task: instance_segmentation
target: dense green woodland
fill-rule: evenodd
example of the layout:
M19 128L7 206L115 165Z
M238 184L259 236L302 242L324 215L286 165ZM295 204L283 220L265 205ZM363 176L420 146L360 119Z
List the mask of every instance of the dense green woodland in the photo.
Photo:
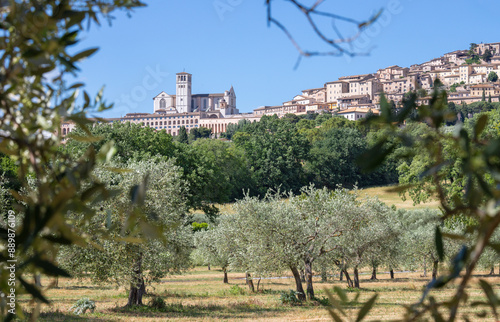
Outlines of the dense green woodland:
M407 168L412 162L412 158L401 143L390 158L374 172L363 173L356 160L379 139L380 132L375 126L366 126L360 121L352 121L329 114L309 114L302 116L290 114L282 118L265 116L258 122L241 121L238 125L231 124L222 136L225 140L206 139L210 134L210 130L203 128L193 130L184 136L180 135L174 139L163 130L159 131L129 123L99 124L92 128L92 134L102 138L100 142L87 143L69 139L63 149L76 156L82 155L91 144L97 150L110 141L114 142L117 151L115 160L125 163L131 160L146 160L155 156L175 159L175 164L182 168L184 179L189 182L189 203L192 208L199 208L211 213L217 210L210 207L214 204L231 202L242 197L244 192L263 197L269 189L279 187L283 190L297 192L304 186L313 183L317 187L335 188L338 184L347 188L358 187L381 186L409 180ZM470 123L468 118L479 113L498 109L499 103L478 102L473 104L456 106L450 102L449 109L466 123ZM426 131L425 124L409 124L412 135L418 136ZM80 137L84 135L83 131L76 131L72 135ZM410 168L417 172L417 162ZM418 155L416 159L422 159L424 155ZM455 124L456 120L448 124Z
M100 124L93 127L92 134L103 138L102 141L91 143L80 142L70 139L64 147L66 151L80 157L91 144L98 150L109 141L114 141L117 150L115 161L124 163L134 160L146 160L152 157L161 157L175 160L175 164L182 168L183 176L189 183L189 200L192 208L203 208L214 203L223 203L233 201L242 197L244 192L263 197L269 188L280 188L287 191L298 192L302 186L313 183L318 187L334 188L338 184L348 188L391 184L397 182L397 161L391 161L375 173L363 174L355 161L377 137L376 131L367 129L359 123L326 114L301 117L289 114L283 118L264 116L260 122L251 123L245 122L230 127L220 140L203 138L199 133L207 130L202 128L192 132L186 137L178 136L175 141L169 134L129 123ZM83 132L75 131L72 136L84 136Z

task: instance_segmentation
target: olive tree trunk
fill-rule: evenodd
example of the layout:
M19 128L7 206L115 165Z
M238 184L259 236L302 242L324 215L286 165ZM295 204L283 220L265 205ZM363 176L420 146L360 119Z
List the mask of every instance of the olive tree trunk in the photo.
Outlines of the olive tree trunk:
M223 281L223 283L227 284L228 283L228 279L227 268L225 267L221 268L223 269L224 276Z
M132 280L130 286L128 301L127 306L143 305L142 300L143 296L145 293L145 286L144 279L142 275L142 253L140 253L134 265Z
M372 267L372 273L371 280L377 280L377 268L374 264Z
M357 266L354 269L354 287L359 289L360 288L359 279L358 269Z
M347 283L349 288L353 288L354 286L354 284L351 278L350 277L349 272L348 274L347 270L344 269L342 270L346 278Z
M439 260L434 260L433 262L432 279L432 280L436 280L438 271L438 266Z
M300 278L302 283L305 283L306 282L304 269L301 269L300 272Z
M393 279L394 279L394 271L391 267L390 272L390 278Z
M246 278L246 282L251 292L255 292L255 290L252 278L250 273L247 272L245 276Z
M304 263L305 267L306 281L307 294L309 298L310 299L314 299L313 279L312 264L312 262L308 260L307 259Z
M305 301L306 299L302 284L301 277L297 267L294 266L290 266L290 268L294 277L296 285L296 290L298 298L301 301Z

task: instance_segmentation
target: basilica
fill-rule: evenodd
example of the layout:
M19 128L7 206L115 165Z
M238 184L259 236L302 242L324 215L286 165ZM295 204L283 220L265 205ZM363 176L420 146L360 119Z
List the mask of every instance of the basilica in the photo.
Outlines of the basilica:
M236 107L236 96L232 85L230 90L223 93L203 94L191 94L192 82L192 75L186 72L176 73L176 94L172 95L162 92L154 98L154 113L192 113L203 112L211 114L220 114L219 117L224 117L228 115L232 115L239 114L239 110Z

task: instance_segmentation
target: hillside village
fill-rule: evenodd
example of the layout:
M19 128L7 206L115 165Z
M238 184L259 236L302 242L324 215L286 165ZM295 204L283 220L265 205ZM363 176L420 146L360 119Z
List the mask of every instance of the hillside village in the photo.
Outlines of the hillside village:
M358 118L370 109L379 110L380 97L383 92L388 101L392 101L397 105L402 101L405 93L416 90L419 95L421 103L427 103L427 96L438 78L449 92L449 101L457 104L478 102L482 100L483 94L494 102L499 102L500 94L500 84L497 79L500 73L500 43L471 44L470 50L459 50L448 53L421 64L415 64L408 67L392 66L380 69L375 73L340 77L338 80L325 83L323 87L304 90L290 101L285 102L280 106L267 106L256 109L254 113L264 115L276 114L280 116L289 113L300 114L325 110L331 110L350 119L355 119L355 110ZM491 73L496 74L497 80L491 82L488 78Z
M492 102L500 102L500 83L498 79L500 72L500 42L485 44L470 44L469 50L457 50L426 62L408 67L392 66L380 69L374 73L341 77L337 80L325 83L322 87L303 90L300 94L278 106L264 106L257 108L251 113L240 113L236 106L236 95L233 87L224 93L210 94L191 94L192 75L184 72L177 74L176 94L172 95L162 92L153 98L153 113L130 113L120 118L109 118L108 122L130 122L160 130L164 129L173 136L178 135L180 128L185 127L188 132L193 128L204 127L211 129L214 136L224 132L228 124L235 124L242 120L257 121L264 115L276 115L281 117L289 113L300 115L310 113L331 112L351 120L361 119L370 111L376 114L380 106L381 93L385 93L386 99L396 106L401 103L405 94L411 91L417 92L420 104L428 103L430 92L438 78L448 92L448 101L457 104L468 104L487 99ZM62 123L61 133L64 137L76 126L71 122Z

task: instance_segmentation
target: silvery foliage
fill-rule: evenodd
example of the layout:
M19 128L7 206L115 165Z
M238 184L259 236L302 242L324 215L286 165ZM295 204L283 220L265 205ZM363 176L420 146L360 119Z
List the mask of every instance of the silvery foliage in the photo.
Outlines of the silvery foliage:
M234 207L238 215L227 222L227 226L234 230L234 243L238 245L236 254L230 260L232 266L243 267L256 273L274 272L293 267L300 267L305 260L314 261L339 248L342 235L358 226L360 221L367 216L370 209L361 205L355 193L342 188L332 191L325 189L317 189L312 186L303 187L299 195L277 191L268 193L262 201L256 197L247 196L236 203Z
M77 315L85 314L88 309L91 313L94 313L96 307L95 302L91 300L88 298L83 298L79 300L69 309L74 311L72 312Z
M228 266L230 257L236 252L236 245L233 241L234 236L231 234L232 230L227 227L228 223L233 221L234 215L222 215L218 225L210 226L208 230L203 230L199 231L194 234L194 242L196 249L193 253L196 258L201 258L203 264L207 264L220 266L225 270Z
M86 233L83 238L88 239L94 247L73 246L64 248L59 257L59 261L66 268L78 276L83 276L88 271L93 281L114 282L118 284L129 284L133 268L139 254L142 254L142 267L146 280L156 280L169 272L180 270L189 267L189 254L192 248L192 234L189 227L183 224L186 211L186 182L182 179L179 167L175 166L172 160L154 160L130 162L124 171L117 173L104 168L96 169L95 174L99 179L108 184L110 189L121 188L121 192L95 206L99 208L98 215L90 219L80 214L74 214L74 224ZM131 186L140 185L145 176L147 180L144 201L140 208L146 215L150 222L142 222L131 230L123 230L128 225L125 221L135 220L132 216L128 217L124 215L130 206ZM161 231L155 228L160 225Z
M386 262L389 263L390 256L395 250L395 245L399 227L394 219L393 210L375 198L367 198L359 199L346 215L352 223L352 227L344 232L339 238L338 246L335 252L331 254L333 258L343 259L344 268L354 267L358 268Z
M440 223L440 217L441 213L439 210L427 209L422 209L420 210L399 210L398 213L401 219L403 231L401 248L406 255L404 258L405 266L410 269L422 268L424 264L429 265L433 259L438 259L438 255L436 250L435 237L435 226Z

